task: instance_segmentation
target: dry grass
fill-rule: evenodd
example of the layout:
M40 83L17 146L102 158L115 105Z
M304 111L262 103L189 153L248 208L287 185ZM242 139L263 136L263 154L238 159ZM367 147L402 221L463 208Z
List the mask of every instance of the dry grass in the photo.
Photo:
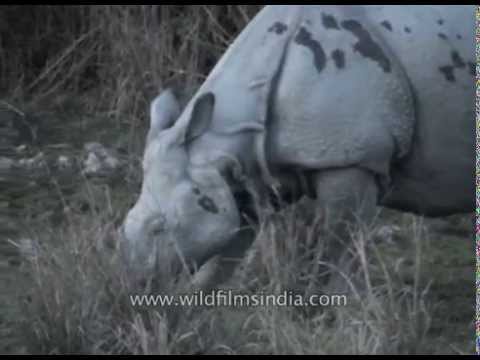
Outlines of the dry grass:
M0 5L0 132L3 125L1 111L8 103L8 109L18 109L23 115L22 120L37 127L36 115L40 112L68 113L71 121L81 124L85 116L100 118L111 127L122 127L122 132L128 135L128 152L135 155L139 152L136 140L148 124L147 113L151 100L166 86L175 88L182 102L186 101L208 74L228 45L262 6L256 5L77 5L70 6L40 5L19 6L12 5ZM45 132L39 137L52 136L52 125L48 121L40 125ZM0 147L0 156L8 153Z
M348 307L312 309L280 307L216 308L133 308L129 302L127 280L118 262L114 230L128 205L124 198L132 199L140 173L135 161L140 152L129 146L126 156L132 160L126 177L136 184L127 184L127 190L86 184L83 190L73 189L70 194L75 200L65 199L63 193L50 183L34 193L35 201L19 197L19 208L37 207L34 222L21 211L14 215L24 222L25 236L34 241L21 241L9 232L14 244L0 236L0 351L8 334L9 351L33 353L219 354L315 354L342 353L349 354L443 352L436 348L439 342L450 344L450 339L432 337L428 330L445 331L456 318L433 317L439 304L451 309L452 302L440 302L429 293L429 280L438 274L429 270L430 235L412 216L402 223L401 238L392 244L375 242L375 228L352 230L352 252L361 263L356 277L346 276L351 282ZM94 128L92 122L119 124L114 136L124 136L124 127L130 129L129 141L145 126L149 100L165 85L181 86L184 100L191 95L232 40L261 6L257 5L165 5L30 6L2 5L0 9L0 100L28 118L28 113L49 110L69 112L59 123L70 136L46 141L51 144L78 137L81 128ZM324 242L319 227L305 224L302 207L294 206L277 215L264 208L255 246L234 277L222 286L248 293L276 293L284 289L292 289L305 296L324 290L322 281ZM167 275L153 291L175 293L185 289ZM24 256L12 265L3 259L16 257L19 246ZM456 282L444 283L443 295L453 292L447 287ZM47 116L46 133L53 132ZM472 352L469 346L453 352ZM95 114L89 123L84 121L87 114ZM48 221L50 212L55 214L57 221ZM454 260L465 261L462 253ZM0 215L5 210L2 197ZM469 306L470 300L458 297ZM79 211L86 203L88 211Z
M181 307L133 307L130 302L131 289L118 261L113 222L117 216L105 209L88 215L69 213L63 225L55 228L45 226L32 234L34 247L23 248L24 260L21 266L21 280L16 283L18 310L14 330L27 353L83 353L166 354L315 354L342 353L346 354L415 353L422 351L430 321L430 308L426 301L428 285L420 278L423 274L420 244L426 235L421 233L421 225L414 222L404 231L405 239L413 239L412 247L417 247L415 261L408 269L415 281L408 285L398 275L401 261L393 265L379 243L366 241L375 229L360 229L352 234L354 252L361 261L359 273L363 282L348 276L354 286L362 282L362 288L350 288L346 293L348 301L347 306L309 308L299 307ZM305 226L303 207L293 206L278 214L265 211L254 246L233 277L218 287L246 294L277 294L287 289L303 296L324 293L319 264L323 250L323 242L319 242L318 226ZM184 289L172 274L165 274L155 288L136 289L136 293L172 294L181 293Z
M180 84L188 96L203 79L232 40L261 6L255 5L98 5L52 6L31 5L27 6L0 6L0 96L20 103L31 102L45 106L63 101L72 96L84 99L84 106L107 111L114 117L127 118L131 121L143 117L147 104L164 84Z

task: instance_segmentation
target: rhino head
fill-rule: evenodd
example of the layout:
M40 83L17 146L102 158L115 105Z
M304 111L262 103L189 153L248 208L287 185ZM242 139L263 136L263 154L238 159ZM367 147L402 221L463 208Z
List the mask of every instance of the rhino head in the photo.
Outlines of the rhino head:
M213 163L193 164L189 155L193 142L205 134L212 120L215 97L211 92L197 97L181 115L179 106L171 91L166 90L152 102L150 113L151 120L143 162L143 181L140 195L135 205L129 210L122 227L121 248L129 270L137 274L153 274L164 265L173 263L177 265L199 265L216 252L231 239L239 225L240 217L233 195L226 181Z

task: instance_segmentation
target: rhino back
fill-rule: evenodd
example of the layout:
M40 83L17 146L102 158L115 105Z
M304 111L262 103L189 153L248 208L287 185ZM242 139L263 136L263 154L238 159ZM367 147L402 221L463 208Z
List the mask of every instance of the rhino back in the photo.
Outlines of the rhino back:
M284 165L315 169L355 166L364 167L388 179L391 158L404 156L410 149L414 124L413 98L403 68L391 49L385 45L378 27L373 26L363 7L318 6L312 7L305 6L301 22L290 43L272 100L272 116L269 121L268 144L269 156L273 163L279 166Z
M218 63L176 124L178 128L184 127L196 97L211 90L217 98L211 134L226 134L250 122L256 122L265 127L265 150L271 167L321 169L331 167L360 166L378 173L393 184L383 200L384 204L427 213L462 208L470 205L472 187L474 130L473 115L473 7L412 6L266 6L238 37ZM254 148L246 137L218 137L213 135L199 140L194 154L212 159L216 150L233 152L241 158L247 153L263 151L260 147ZM247 162L259 158L258 154L249 154Z
M473 147L474 141L473 100L473 7L385 6L357 6L351 7L320 6L309 8L289 47L272 106L274 117L270 123L268 147L270 158L278 164L320 169L328 167L361 166L393 179L392 187L388 188L383 204L429 214L442 214L471 208L473 189Z

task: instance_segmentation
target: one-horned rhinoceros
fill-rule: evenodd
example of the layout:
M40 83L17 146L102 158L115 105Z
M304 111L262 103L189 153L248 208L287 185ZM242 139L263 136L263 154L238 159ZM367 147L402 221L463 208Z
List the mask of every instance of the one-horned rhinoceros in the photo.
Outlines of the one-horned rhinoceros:
M474 6L293 6L266 6L239 35L182 112L172 93L168 89L151 103L151 123L143 160L144 177L139 199L124 221L122 244L128 263L138 270L148 272L160 263L178 256L188 262L201 263L235 240L242 223L243 204L235 198L248 178L262 193L261 186L289 189L296 188L314 197L320 208L337 210L356 209L367 219L377 204L431 216L474 211L474 39Z

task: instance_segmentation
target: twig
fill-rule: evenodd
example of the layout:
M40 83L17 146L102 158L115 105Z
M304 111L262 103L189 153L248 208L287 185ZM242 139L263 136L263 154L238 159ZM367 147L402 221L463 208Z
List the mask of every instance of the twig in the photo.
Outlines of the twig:
M0 104L4 106L6 108L16 113L22 117L25 117L25 113L20 110L12 105L6 102L7 101L0 100Z

